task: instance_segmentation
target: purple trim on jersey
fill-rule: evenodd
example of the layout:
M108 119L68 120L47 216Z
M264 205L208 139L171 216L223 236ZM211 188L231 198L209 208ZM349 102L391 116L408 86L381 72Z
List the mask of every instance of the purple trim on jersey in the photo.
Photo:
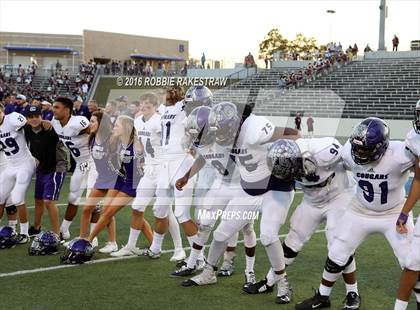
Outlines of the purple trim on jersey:
M125 172L125 177L118 176L114 189L121 191L132 197L136 197L136 189L139 182L142 176L138 171L137 166L137 160L134 156L134 151L133 144L130 144L126 150L126 151L130 152L126 155L131 157L133 159L128 163L122 162L122 168ZM122 152L118 152L119 155ZM119 149L122 150L122 148Z
M61 189L64 182L65 172L58 172L46 173L48 174L43 173L39 170L36 171L35 194L35 199L49 200L54 201L58 200Z

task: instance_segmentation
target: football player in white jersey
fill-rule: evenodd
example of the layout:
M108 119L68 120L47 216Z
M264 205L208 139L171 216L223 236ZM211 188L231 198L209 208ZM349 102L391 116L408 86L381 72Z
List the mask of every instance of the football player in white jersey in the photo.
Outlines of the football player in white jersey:
M210 189L205 195L202 200L199 213L202 216L197 218L198 228L198 239L194 242L188 261L178 269L171 274L174 276L184 276L193 274L197 269L196 263L201 252L204 246L207 242L210 234L217 220L217 216L214 215L225 209L229 202L240 193L239 174L234 162L230 155L231 148L222 145L218 145L215 140L215 132L216 128L209 122L209 116L212 108L205 106L195 108L189 116L186 123L186 133L194 149L198 154L197 158L188 173L176 182L177 189L181 189L196 172L200 171L207 162L216 172L216 179ZM243 228L246 257L246 269L245 273L246 283L255 283L254 266L255 256L256 238L252 221ZM237 234L231 237L235 239L232 244L236 247ZM230 251L224 254L227 255L235 252Z
M136 254L140 253L136 245L141 229L145 220L144 215L145 210L155 196L159 171L159 167L161 164L161 116L157 111L158 100L157 96L152 93L146 93L139 98L142 106L141 115L134 120L134 125L141 149L136 151L144 157L145 163L143 168L144 174L137 187L136 193L136 197L132 204L132 214L129 237L126 245L117 252L111 254L111 256L117 257ZM174 254L171 258L171 261L176 261L184 259L186 255L183 249L179 226L171 207L169 210L169 225L168 229L172 237L174 244Z
M32 176L35 170L36 165L35 161L30 152L25 139L23 128L27 122L24 116L15 112L5 115L4 110L4 106L0 103L0 150L5 156L6 168L1 175L0 184L0 209L4 209L9 195L11 203L17 207L18 214L20 222L20 226L19 243L25 243L29 241L28 232L28 218L27 209L25 203L25 198L26 192L30 184Z
M76 167L70 181L70 187L69 191L68 204L60 230L62 239L66 240L70 238L69 228L77 212L79 201L83 192L87 185L87 179L91 161L89 149L89 120L83 116L72 116L73 103L70 99L63 97L57 97L53 105L53 109L54 117L51 122L52 126L62 142L70 152L76 163Z
M420 309L420 225L420 221L418 218L415 227L413 239L411 243L411 249L408 255L406 265L401 277L400 284L394 310L406 310L410 296L413 289L417 300L417 309ZM415 205L420 199L420 99L415 106L415 118L413 122L414 129L409 132L406 139L406 147L413 153L416 158L415 173L409 194L397 222L397 231L402 234L407 233L406 223L410 212Z
M295 210L290 220L290 229L283 243L283 248L287 266L291 265L305 244L311 237L317 228L322 222L326 221L326 234L328 246L332 244L337 223L344 213L345 209L353 194L352 188L349 184L348 176L343 164L340 153L342 146L336 139L329 137L324 138L300 139L295 141L301 153L301 173L294 176L297 183L302 189L304 196L302 202ZM360 304L360 297L358 296L357 285L354 272L356 267L354 258L343 271L343 278L346 285L346 295L345 307L352 309ZM282 153L278 152L274 154L273 171L273 175L278 171L276 167L281 160Z
M413 230L412 216L407 221L408 234L400 235L395 231L395 219L402 209L405 198L405 191L404 186L408 179L409 170L414 164L414 157L405 147L403 142L389 140L389 127L382 119L372 117L364 120L356 126L349 140L342 149L342 156L344 164L351 172L356 183L356 192L338 223L334 233L334 239L328 250L328 254L320 286L314 296L296 305L296 309L304 310L330 307L331 303L329 299L333 286L345 268L352 261L352 256L361 243L372 233L378 233L383 234L391 246L401 266L405 267L405 261L410 249L410 234ZM352 307L351 309L358 309L358 307Z
M248 103L240 113L235 105L229 102L223 102L214 106L212 112L216 121L216 141L229 141L232 146L231 153L239 169L242 189L241 194L230 201L226 209L230 211L255 211L261 206L262 215L260 226L261 241L265 248L272 268L268 273L267 278L254 284L244 285L243 290L248 293L253 294L272 291L274 285L278 284L276 303L284 304L290 302L291 294L285 271L285 266L283 250L278 235L281 225L285 222L288 211L294 197L293 180L283 181L273 176L267 164L266 158L269 145L274 141L286 136L294 139L299 137L298 131L290 128L276 128L267 118L252 114L252 105ZM201 285L215 283L215 274L218 261L226 248L228 240L237 232L249 222L242 218L229 221L222 221L213 234L213 239L208 256L206 265L202 273L191 279L183 282L183 285L188 286L200 283Z
M168 218L173 201L175 201L175 215L183 229L191 246L197 236L197 226L191 218L190 212L190 208L192 204L193 182L189 181L186 187L183 191L176 190L175 181L186 173L190 168L193 162L193 157L185 152L182 141L185 134L183 121L187 117L184 111L183 94L181 87L167 88L165 106L162 110L161 123L162 128L161 137L161 149L162 153L161 160L157 182L157 198L153 210L156 221L155 222L152 246L142 254L151 258L160 258L163 239L165 234L168 229Z

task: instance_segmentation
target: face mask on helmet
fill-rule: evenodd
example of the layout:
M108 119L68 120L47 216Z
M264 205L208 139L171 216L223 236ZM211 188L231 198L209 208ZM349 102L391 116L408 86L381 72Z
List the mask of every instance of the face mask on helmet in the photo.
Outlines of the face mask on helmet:
M389 144L389 129L385 122L377 118L368 118L360 123L355 129L350 139L352 157L356 164L363 165L379 160L383 156L387 149Z
M18 236L16 232L14 231L12 227L8 226L2 226L4 227L0 227L0 250L3 249L13 248L17 245L18 241Z
M211 114L209 117L209 122L215 126L216 130L216 143L223 146L231 146L234 142L238 133L240 122L236 106L232 103L228 102L223 102L213 106Z
M194 86L189 89L188 90L185 96L184 101L184 110L187 115L187 116L191 114L194 109L198 107L205 106L211 107L212 106L213 98L212 92L205 86Z
M62 263L69 264L82 264L88 261L90 261L94 254L94 250L91 244L88 240L78 238L73 240L69 243L68 247L65 251L64 255L60 257Z
M53 232L48 231L46 232L42 232L35 237L31 245L28 250L29 255L46 255L55 254L59 251L58 250L60 242L59 237Z
M294 179L298 179L302 177L304 173L303 168L302 160L302 156L300 150L298 146L294 141L285 139L280 139L273 143L268 150L267 157L267 164L273 175L282 180L286 181L290 181Z
M416 133L420 134L420 99L417 103L415 110L415 117L413 121L413 126Z

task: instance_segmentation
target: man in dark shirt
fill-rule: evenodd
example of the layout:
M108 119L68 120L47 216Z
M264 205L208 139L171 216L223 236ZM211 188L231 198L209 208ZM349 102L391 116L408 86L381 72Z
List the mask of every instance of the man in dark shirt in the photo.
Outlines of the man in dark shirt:
M301 130L301 120L300 113L297 113L296 117L295 118L295 129L299 130L300 132Z
M45 120L51 121L53 117L52 104L48 101L45 100L41 102L42 115L42 119Z
M59 217L58 210L55 203L59 198L60 191L63 183L67 166L66 154L63 146L54 130L47 130L42 127L42 113L40 108L35 106L30 106L27 113L28 124L25 128L25 136L31 152L37 163L35 189L35 217L34 224L29 230L29 235L35 235L39 233L41 229L41 222L44 206L47 208L50 218L52 231L59 235Z

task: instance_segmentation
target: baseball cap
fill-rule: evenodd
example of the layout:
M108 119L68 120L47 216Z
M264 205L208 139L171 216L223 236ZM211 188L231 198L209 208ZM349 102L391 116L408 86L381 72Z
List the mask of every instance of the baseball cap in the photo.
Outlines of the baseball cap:
M16 97L16 99L21 100L26 100L26 96L22 95L23 94L18 94Z
M30 106L27 111L26 116L39 115L43 114L42 113L40 108L36 106Z

